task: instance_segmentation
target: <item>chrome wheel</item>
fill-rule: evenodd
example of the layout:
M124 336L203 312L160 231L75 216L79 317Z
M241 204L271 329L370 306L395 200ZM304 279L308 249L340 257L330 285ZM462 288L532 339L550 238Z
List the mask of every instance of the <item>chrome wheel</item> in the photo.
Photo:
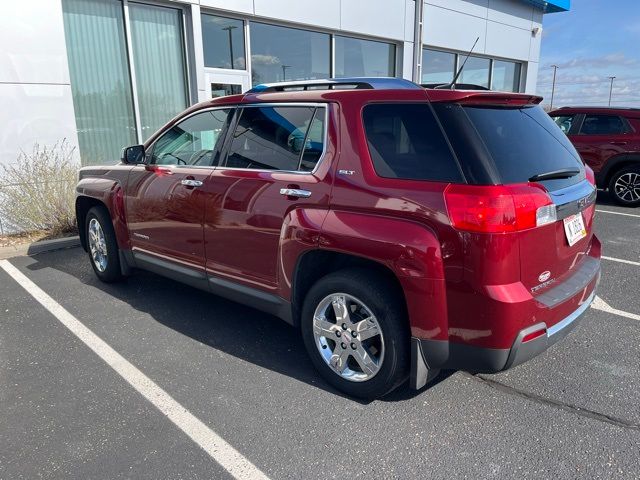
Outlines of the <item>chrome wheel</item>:
M384 340L382 331L374 314L362 301L348 294L342 293L335 293L324 298L315 309L313 321L313 332L316 346L325 362L336 374L349 381L360 382L373 378L380 370L384 356Z
M91 257L96 268L99 272L103 272L107 269L108 259L106 243L104 233L100 224L96 218L92 218L89 223L88 230L88 241Z
M640 201L640 173L628 172L621 175L616 181L614 185L615 193L617 197L626 202L636 202Z

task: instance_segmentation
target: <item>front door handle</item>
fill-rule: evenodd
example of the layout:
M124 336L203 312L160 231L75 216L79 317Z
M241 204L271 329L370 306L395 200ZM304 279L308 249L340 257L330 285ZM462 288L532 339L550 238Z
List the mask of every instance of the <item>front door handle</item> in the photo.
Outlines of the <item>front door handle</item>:
M628 142L626 141L611 141L610 143L611 145L622 146L627 145Z
M291 188L283 188L281 189L280 190L280 194L288 197L305 198L309 198L311 195L313 193L307 190Z
M184 179L180 181L182 185L190 187L199 187L203 185L203 182L199 180L189 179Z

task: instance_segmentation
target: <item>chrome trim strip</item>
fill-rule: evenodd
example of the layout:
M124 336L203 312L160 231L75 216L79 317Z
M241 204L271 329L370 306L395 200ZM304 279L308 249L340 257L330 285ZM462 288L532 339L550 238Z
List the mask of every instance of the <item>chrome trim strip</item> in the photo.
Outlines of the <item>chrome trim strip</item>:
M593 301L595 297L595 289L586 301L576 310L564 319L552 326L547 328L547 336L548 338L558 333L575 321L579 316L587 310Z

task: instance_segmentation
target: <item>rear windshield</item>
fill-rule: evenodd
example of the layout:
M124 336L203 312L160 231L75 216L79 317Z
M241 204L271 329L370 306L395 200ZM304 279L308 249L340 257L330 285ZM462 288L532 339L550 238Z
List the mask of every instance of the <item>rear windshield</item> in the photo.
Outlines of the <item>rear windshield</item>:
M465 106L457 104L436 104L434 106L458 156L464 164L467 178L473 183L501 183L505 184L526 182L535 175L571 168L580 170L579 174L567 179L557 179L541 181L549 191L554 191L577 183L585 178L584 169L579 155L567 137L549 116L538 106L519 107Z

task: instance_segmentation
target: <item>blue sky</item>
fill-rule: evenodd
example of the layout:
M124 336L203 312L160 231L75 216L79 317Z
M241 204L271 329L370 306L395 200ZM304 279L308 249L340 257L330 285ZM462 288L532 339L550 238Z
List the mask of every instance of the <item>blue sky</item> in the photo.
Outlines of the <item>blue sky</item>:
M609 76L615 76L612 105L640 106L640 0L571 0L571 12L548 14L544 16L542 46L537 93L545 97L544 103L548 105L551 95L553 70L551 64L558 65L554 106L573 105L607 105L610 85Z

